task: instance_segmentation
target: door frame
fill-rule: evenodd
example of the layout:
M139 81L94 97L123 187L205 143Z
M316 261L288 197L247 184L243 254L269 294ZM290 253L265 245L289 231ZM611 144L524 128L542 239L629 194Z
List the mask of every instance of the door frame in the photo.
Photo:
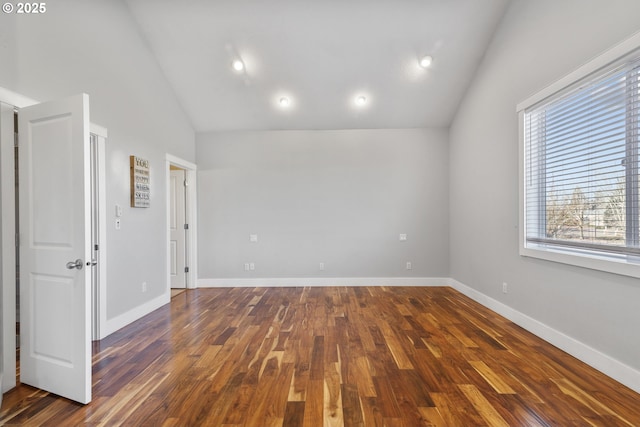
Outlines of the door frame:
M2 379L1 394L16 386L16 298L16 277L15 262L16 258L15 191L14 137L3 130L0 138L1 162L0 166L1 182L0 192L2 212L2 252L2 281L0 285L2 312L1 333L2 351L0 363ZM98 312L92 311L92 322L97 322L99 337L91 336L94 340L104 338L107 323L106 314L107 253L106 246L107 217L106 212L106 151L105 144L108 133L106 128L90 123L90 133L98 136L98 169L99 231L102 237L101 248L98 261L101 265L99 277ZM0 102L13 107L11 116L15 110L41 103L0 86ZM13 117L11 121L13 129Z
M16 260L15 190L14 139L14 117L15 105L1 96L0 101L7 104L10 108L2 110L2 121L11 125L1 127L0 141L1 159L0 169L2 185L0 189L1 196L2 224L2 247L1 251L2 265L2 355L1 368L2 376L2 393L16 386L16 270L15 266Z
M99 238L98 265L98 278L97 289L92 289L92 340L94 341L103 339L107 334L106 326L107 322L107 217L106 190L106 143L108 136L108 132L106 128L90 123L90 134L96 136L97 163L96 168L97 187L91 190L97 190L96 200L98 204L97 221L97 226Z
M16 257L16 239L17 231L15 225L15 192L14 135L7 135L4 130L0 142L0 150L2 150L2 162L1 166L2 182L0 189L3 215L2 220L2 330L2 370L3 376L1 393L3 393L15 387L17 370L16 363L16 271L15 267ZM33 105L40 102L4 88L0 87L0 101L13 107L12 116L15 110ZM13 117L11 117L11 128L15 134L13 123Z
M186 289L192 289L196 288L197 254L197 166L193 163L167 153L165 173L166 179L166 231L167 253L166 292L170 294L171 282L170 262L171 258L169 240L170 242L170 169L171 165L178 167L185 170L187 185L185 189L185 201L186 207L185 220L189 227L187 234L185 245L186 255L186 265L190 268L186 276Z

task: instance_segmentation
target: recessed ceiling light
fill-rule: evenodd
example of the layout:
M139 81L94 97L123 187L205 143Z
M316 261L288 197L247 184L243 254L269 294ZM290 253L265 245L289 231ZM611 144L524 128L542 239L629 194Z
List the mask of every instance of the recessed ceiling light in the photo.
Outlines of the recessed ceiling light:
M284 96L280 98L279 101L278 100L280 106L284 108L288 107L290 104L290 100L288 97L284 97Z
M359 96L357 96L355 100L356 105L360 106L364 106L366 104L367 100L367 99L365 96L361 95Z
M244 70L244 63L240 60L234 60L232 64L233 69L239 72L243 70Z
M427 68L431 66L434 58L428 55L420 59L419 64L422 68Z

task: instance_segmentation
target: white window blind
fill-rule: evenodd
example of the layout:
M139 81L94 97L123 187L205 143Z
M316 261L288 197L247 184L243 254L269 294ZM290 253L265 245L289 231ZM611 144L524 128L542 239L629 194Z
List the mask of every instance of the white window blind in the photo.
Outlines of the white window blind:
M640 121L640 53L610 66L524 110L524 196L525 245L578 251L599 255L640 255L639 135Z

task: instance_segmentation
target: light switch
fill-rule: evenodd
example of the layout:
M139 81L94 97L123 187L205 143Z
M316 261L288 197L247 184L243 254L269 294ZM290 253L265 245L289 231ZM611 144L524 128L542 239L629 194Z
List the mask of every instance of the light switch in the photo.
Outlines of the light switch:
M122 216L122 207L118 204L116 204L115 207L115 216L118 218Z
M258 242L258 238L257 234L250 234L250 242L254 243L257 242Z

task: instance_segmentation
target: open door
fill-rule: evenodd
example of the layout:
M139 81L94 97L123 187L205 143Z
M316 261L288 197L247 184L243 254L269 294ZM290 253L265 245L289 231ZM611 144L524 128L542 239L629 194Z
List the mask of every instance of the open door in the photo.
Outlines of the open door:
M21 382L85 404L91 401L91 305L90 282L92 264L90 246L90 151L89 97L84 94L62 100L44 103L20 109L19 115L20 245L20 289L21 333L20 372Z
M186 288L186 242L185 215L186 211L185 194L185 183L186 178L185 171L181 169L171 169L169 182L170 194L169 200L170 206L169 216L170 232L170 239L169 243L170 255L170 268L171 288Z

